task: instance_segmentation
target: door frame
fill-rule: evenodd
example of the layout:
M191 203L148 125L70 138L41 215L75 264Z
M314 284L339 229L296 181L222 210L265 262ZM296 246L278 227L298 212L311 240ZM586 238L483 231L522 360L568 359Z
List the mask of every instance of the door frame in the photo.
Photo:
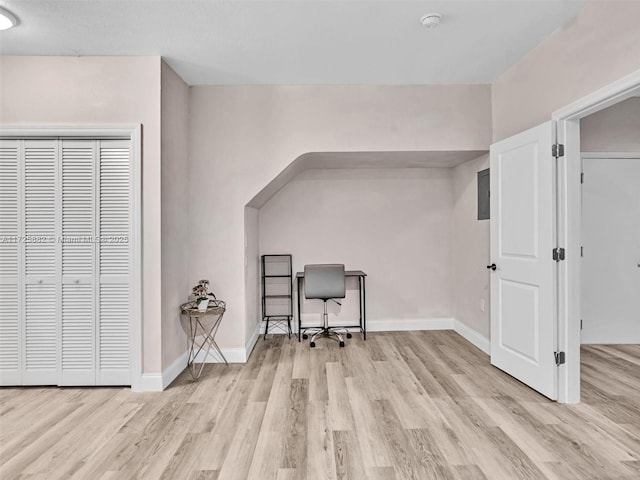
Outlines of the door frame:
M580 144L580 119L616 104L640 93L640 69L552 113L552 118L556 123L558 143L565 145L564 156L558 159L558 168L557 229L559 246L565 248L565 261L559 263L558 274L558 345L560 350L565 352L566 363L559 366L558 385L558 402L563 403L580 403L580 324L581 312L580 289L581 203L581 186L580 179L582 156Z
M45 125L20 124L6 125L0 124L0 138L7 139L17 138L28 139L60 138L65 139L85 139L89 138L110 139L129 139L131 143L131 152L133 164L133 199L132 210L133 232L133 281L131 339L130 345L131 389L135 391L143 391L142 378L142 285L142 212L141 194L142 126L138 124L82 125L63 125L59 124Z

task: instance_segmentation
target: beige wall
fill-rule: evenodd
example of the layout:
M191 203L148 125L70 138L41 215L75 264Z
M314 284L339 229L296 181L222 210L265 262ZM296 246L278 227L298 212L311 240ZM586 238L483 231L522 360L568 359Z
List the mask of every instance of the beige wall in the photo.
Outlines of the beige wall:
M364 270L367 274L367 318L370 327L382 322L390 324L416 320L426 323L430 319L452 318L453 314L452 286L452 234L453 188L451 168L362 168L358 169L328 169L308 170L297 176L261 208L259 216L260 254L292 253L294 272L302 271L306 263L344 263L348 270ZM340 310L333 306L332 315L338 310L343 324L358 321L358 294L350 291ZM304 324L318 323L323 302L311 301L302 308L309 318L303 318Z
M69 125L117 123L143 124L142 188L143 220L143 368L144 373L161 371L161 333L160 324L161 312L159 299L161 292L161 222L159 205L161 196L160 167L160 57L35 57L1 56L0 61L0 124L26 123L31 124L46 124L61 123Z
M497 79L492 86L493 130L494 142L551 119L552 112L640 68L640 31L638 20L640 16L640 2L636 1L590 1L579 13L575 20L565 28L553 34Z
M581 152L640 152L640 97L632 97L613 106L584 118L580 122Z
M192 224L190 247L192 276L210 278L217 294L229 304L217 337L222 347L233 348L244 347L245 343L258 319L246 319L244 264L245 205L270 181L301 154L312 151L484 150L491 142L490 88L482 85L450 85L444 86L377 87L356 86L290 87L285 86L239 87L203 86L191 88L190 169L191 214Z
M489 167L489 155L484 155L454 168L453 175L454 200L453 207L453 293L454 317L487 338L490 336L489 297L489 275L486 266L490 263L489 220L477 220L477 172ZM480 307L480 300L484 300L485 308L484 313Z
M178 306L185 301L190 292L190 287L197 281L189 277L188 269L190 253L188 249L189 228L188 165L188 142L189 88L179 76L163 61L161 65L161 139L162 199L161 203L162 215L162 294L161 298L162 318L162 367L166 368L184 352L186 347L185 335L181 327Z

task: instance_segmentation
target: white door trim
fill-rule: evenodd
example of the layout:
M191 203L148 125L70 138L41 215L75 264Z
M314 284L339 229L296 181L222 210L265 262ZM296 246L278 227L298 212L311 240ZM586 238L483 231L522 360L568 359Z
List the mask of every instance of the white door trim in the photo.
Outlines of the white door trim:
M627 99L640 93L640 69L553 113L551 118L557 122L558 142L565 145L565 156L559 159L558 166L558 232L559 246L565 248L566 261L559 263L558 280L558 340L560 350L565 352L566 363L559 367L558 401L562 403L578 403L580 399L580 320L581 316L580 295L580 268L581 196L580 179L582 155L580 149L580 119Z
M635 159L640 158L640 152L581 152L581 159Z
M134 174L133 203L132 207L134 236L133 241L134 260L133 271L133 277L134 291L132 296L133 322L131 330L131 387L133 391L141 391L143 387L142 382L142 315L143 311L142 300L142 275L141 270L142 246L141 173L142 148L141 124L85 125L73 125L57 124L45 125L23 124L12 124L10 125L0 125L0 138L95 138L99 139L122 138L130 139Z

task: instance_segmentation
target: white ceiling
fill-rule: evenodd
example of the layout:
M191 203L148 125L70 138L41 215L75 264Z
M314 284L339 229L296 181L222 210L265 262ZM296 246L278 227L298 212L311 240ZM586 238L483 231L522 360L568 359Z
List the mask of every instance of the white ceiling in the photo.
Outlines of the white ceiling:
M297 0L281 1L259 0L0 0L0 4L20 18L20 26L0 33L0 53L15 55L161 55L190 84L388 84L489 83L555 30L571 21L587 0L469 0L423 1ZM427 29L418 22L422 15L433 11L443 13L444 19L437 29Z

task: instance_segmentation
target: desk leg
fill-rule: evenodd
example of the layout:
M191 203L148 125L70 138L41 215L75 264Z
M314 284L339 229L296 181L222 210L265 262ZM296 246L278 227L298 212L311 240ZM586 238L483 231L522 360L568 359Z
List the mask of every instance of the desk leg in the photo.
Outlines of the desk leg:
M301 341L301 317L300 290L300 277L296 277L297 293L297 308L298 330L298 339L300 343Z
M363 276L359 278L361 278L361 295L362 293L361 300L361 326L363 333L364 340L366 340L366 296L365 277Z

